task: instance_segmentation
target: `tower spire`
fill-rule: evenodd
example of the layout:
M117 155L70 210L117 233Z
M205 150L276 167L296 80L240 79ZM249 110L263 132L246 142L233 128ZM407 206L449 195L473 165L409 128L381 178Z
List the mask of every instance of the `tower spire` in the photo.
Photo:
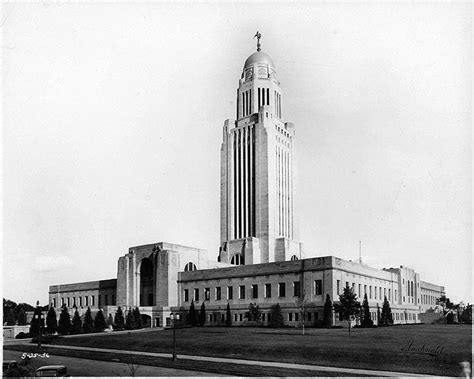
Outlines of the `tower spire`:
M257 51L260 51L261 49L260 39L261 37L261 32L260 34L258 30L253 38L257 38Z

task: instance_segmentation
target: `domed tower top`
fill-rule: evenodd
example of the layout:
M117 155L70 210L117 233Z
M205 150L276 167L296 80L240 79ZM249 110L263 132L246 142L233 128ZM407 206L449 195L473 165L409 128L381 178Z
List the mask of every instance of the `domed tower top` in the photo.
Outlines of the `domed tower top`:
M268 65L274 69L275 67L274 63L269 55L261 51L257 51L248 57L244 65L244 69L252 65L257 64L264 64Z

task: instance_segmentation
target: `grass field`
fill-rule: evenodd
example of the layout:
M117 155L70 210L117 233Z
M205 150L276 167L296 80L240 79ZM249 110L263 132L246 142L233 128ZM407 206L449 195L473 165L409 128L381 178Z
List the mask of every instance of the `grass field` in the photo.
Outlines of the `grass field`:
M370 329L354 329L349 338L347 329L307 329L304 336L299 329L233 328L224 328L212 327L177 329L177 353L182 354L212 356L322 365L408 372L449 376L458 376L461 371L459 363L463 361L471 361L471 325L407 325ZM173 344L172 330L152 330L127 334L121 333L97 336L86 335L72 338L57 338L52 343L57 344L155 352L171 352ZM439 355L435 355L403 350L411 342L413 348L438 349Z

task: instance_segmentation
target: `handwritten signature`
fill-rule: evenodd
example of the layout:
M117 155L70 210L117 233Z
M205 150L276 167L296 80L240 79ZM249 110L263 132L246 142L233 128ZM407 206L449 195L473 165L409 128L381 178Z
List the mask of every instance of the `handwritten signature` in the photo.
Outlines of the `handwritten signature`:
M416 346L414 345L414 341L409 341L409 343L405 346L400 349L403 351L417 353L426 354L430 355L437 356L441 355L443 353L444 347L437 345L439 346L433 347L428 347L423 343L422 345Z

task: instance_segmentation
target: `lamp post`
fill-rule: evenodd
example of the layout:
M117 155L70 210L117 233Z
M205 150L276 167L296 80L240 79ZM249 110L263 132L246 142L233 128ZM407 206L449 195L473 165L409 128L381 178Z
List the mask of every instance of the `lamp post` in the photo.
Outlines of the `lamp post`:
M38 346L40 349L41 345L41 337L42 319L42 313L41 308L39 305L39 301L37 301L36 315L35 313L34 317L37 319L38 325Z
M180 316L179 314L171 313L170 316L171 319L173 324L173 348L172 361L176 361L177 360L176 347L176 320L177 322L180 318Z

